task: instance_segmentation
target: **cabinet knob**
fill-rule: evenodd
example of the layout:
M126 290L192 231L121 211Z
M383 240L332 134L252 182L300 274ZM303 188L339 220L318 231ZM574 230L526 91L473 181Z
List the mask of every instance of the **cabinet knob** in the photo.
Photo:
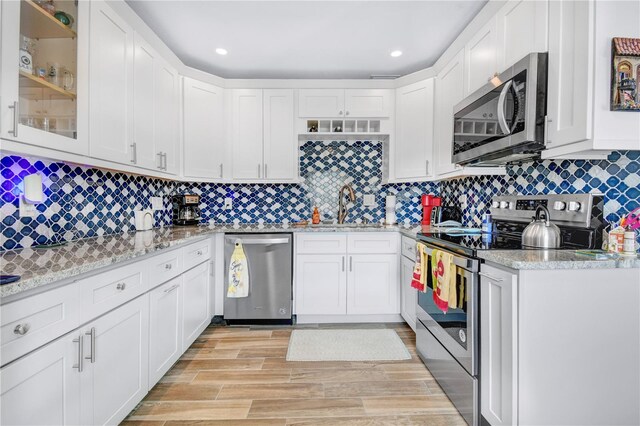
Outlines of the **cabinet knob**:
M337 113L340 115L344 114L343 113L343 111L341 110Z
M116 287L118 291L119 289L120 291L125 290L126 286L126 284L124 283L118 283Z
M204 253L200 250L199 250L195 253L199 256L200 256Z
M172 269L172 264L168 263L169 264L165 264L165 269L169 270Z
M14 334L21 335L26 335L30 328L30 325L27 323L23 324L18 324L14 329Z
M346 110L345 115L349 115L349 111L347 111Z

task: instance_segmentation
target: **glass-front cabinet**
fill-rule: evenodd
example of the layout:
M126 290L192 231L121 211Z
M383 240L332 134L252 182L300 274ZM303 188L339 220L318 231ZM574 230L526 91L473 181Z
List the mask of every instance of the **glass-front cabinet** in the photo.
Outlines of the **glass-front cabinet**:
M88 154L88 144L83 115L86 111L86 91L83 85L86 80L87 54L85 33L78 30L86 31L89 1L59 0L19 0L15 1L3 1L1 6L2 34L1 125L0 134L3 139L79 154Z

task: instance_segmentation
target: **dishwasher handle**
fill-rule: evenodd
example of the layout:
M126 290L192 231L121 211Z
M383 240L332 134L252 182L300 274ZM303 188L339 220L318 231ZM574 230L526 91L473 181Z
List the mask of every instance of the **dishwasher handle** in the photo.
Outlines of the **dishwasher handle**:
M291 240L288 238L270 238L266 239L254 238L226 238L225 241L229 243L236 243L238 242L244 245L263 245L284 244L288 244Z

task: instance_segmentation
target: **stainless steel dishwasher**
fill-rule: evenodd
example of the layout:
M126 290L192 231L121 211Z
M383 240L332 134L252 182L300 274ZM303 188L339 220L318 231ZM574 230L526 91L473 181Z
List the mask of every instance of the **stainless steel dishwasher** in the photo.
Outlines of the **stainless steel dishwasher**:
M225 280L224 319L229 323L292 323L292 244L292 234L225 234ZM227 291L230 259L235 247L235 242L241 242L246 256L249 273L249 286L248 297L240 298L227 298Z

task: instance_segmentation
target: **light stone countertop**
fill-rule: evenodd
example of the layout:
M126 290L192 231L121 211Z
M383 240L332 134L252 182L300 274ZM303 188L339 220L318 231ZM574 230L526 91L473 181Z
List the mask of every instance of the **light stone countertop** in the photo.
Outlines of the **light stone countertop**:
M88 274L100 269L184 244L195 242L218 233L265 233L330 232L399 232L403 235L414 237L422 228L418 225L393 225L389 226L373 225L328 225L297 227L284 224L218 224L199 226L157 228L150 231L115 234L73 241L63 246L45 249L29 248L0 252L0 267L2 274L21 276L20 281L0 286L0 302L5 303L19 298L18 293L40 291L42 287Z
M548 270L571 269L605 269L628 268L640 268L640 256L631 257L612 255L609 258L600 260L588 255L580 254L573 250L480 250L477 256L488 262L494 263L505 267L517 270Z

